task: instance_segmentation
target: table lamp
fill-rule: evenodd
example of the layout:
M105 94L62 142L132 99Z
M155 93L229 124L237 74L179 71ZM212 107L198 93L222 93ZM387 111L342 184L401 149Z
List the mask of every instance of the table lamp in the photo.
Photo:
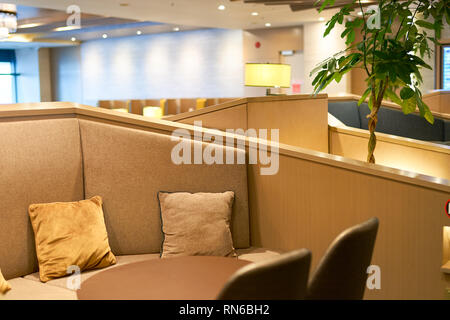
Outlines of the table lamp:
M157 106L148 106L143 108L143 115L146 117L151 117L161 119L163 115L163 113L161 107Z
M245 63L245 86L268 87L266 90L266 95L278 95L271 93L270 88L289 88L291 84L291 66L286 64L262 63Z

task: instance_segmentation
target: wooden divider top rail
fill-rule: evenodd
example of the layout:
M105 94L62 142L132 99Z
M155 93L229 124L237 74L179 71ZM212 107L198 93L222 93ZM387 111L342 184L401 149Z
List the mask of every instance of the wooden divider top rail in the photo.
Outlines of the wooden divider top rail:
M204 128L200 129L190 125L163 120L151 119L136 115L117 112L116 111L66 102L49 102L47 103L28 103L0 106L0 122L9 121L20 121L32 119L44 119L66 117L75 117L95 121L166 134L170 134L177 129L186 129L192 134L196 132L207 133L222 137L225 142L227 137L233 139L251 149L257 140L261 148L270 148L272 142L224 132L217 130ZM278 154L326 165L402 182L436 190L450 193L450 180L438 178L383 166L321 152L283 144L279 144ZM249 99L259 102L258 98L245 98L237 101L245 101ZM231 102L223 105L233 105L237 102Z
M319 94L314 97L308 94L304 94L300 95L290 95L274 96L254 97L250 97L242 98L219 104L201 109L172 116L167 117L164 119L171 121L178 121L221 110L222 110L254 102L284 101L295 100L305 100L315 98L322 99L327 97L327 94Z
M426 104L428 105L431 110L437 112L450 115L450 90L448 90L438 89L424 95L423 94L423 99Z
M382 141L411 147L419 149L430 150L450 155L450 146L442 144L439 144L427 141L420 140L388 134L379 132L377 132L377 141ZM335 132L342 133L365 138L369 138L370 134L367 129L363 129L355 128L343 125L337 126L329 126L330 131Z

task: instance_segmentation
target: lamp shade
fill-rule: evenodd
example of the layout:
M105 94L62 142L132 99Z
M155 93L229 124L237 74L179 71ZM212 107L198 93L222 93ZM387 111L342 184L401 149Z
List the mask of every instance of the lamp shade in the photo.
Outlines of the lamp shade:
M245 86L272 87L276 87L289 88L291 85L291 66L286 64L253 63L245 63Z
M160 119L163 115L161 107L153 106L148 106L143 108L143 115L147 117L151 117Z

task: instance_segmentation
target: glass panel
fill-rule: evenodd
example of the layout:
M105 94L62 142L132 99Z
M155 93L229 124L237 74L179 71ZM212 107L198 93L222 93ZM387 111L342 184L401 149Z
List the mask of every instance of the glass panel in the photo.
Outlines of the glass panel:
M8 104L15 103L14 98L14 75L8 75L12 73L12 64L9 62L0 62L0 104Z
M0 104L8 104L15 103L14 98L14 93L13 95L14 90L14 86L13 85L14 81L14 77L9 75L0 75Z
M0 62L0 74L8 74L12 73L12 69L11 64L10 62Z
M443 48L443 61L442 65L443 79L443 84L442 88L446 90L450 90L450 47L448 46Z

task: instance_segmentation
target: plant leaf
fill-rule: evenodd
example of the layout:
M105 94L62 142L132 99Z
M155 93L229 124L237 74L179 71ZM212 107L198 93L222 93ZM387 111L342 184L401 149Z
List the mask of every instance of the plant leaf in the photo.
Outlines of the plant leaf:
M415 92L411 88L407 87L403 87L401 91L400 92L400 97L404 100L406 100L414 96Z

